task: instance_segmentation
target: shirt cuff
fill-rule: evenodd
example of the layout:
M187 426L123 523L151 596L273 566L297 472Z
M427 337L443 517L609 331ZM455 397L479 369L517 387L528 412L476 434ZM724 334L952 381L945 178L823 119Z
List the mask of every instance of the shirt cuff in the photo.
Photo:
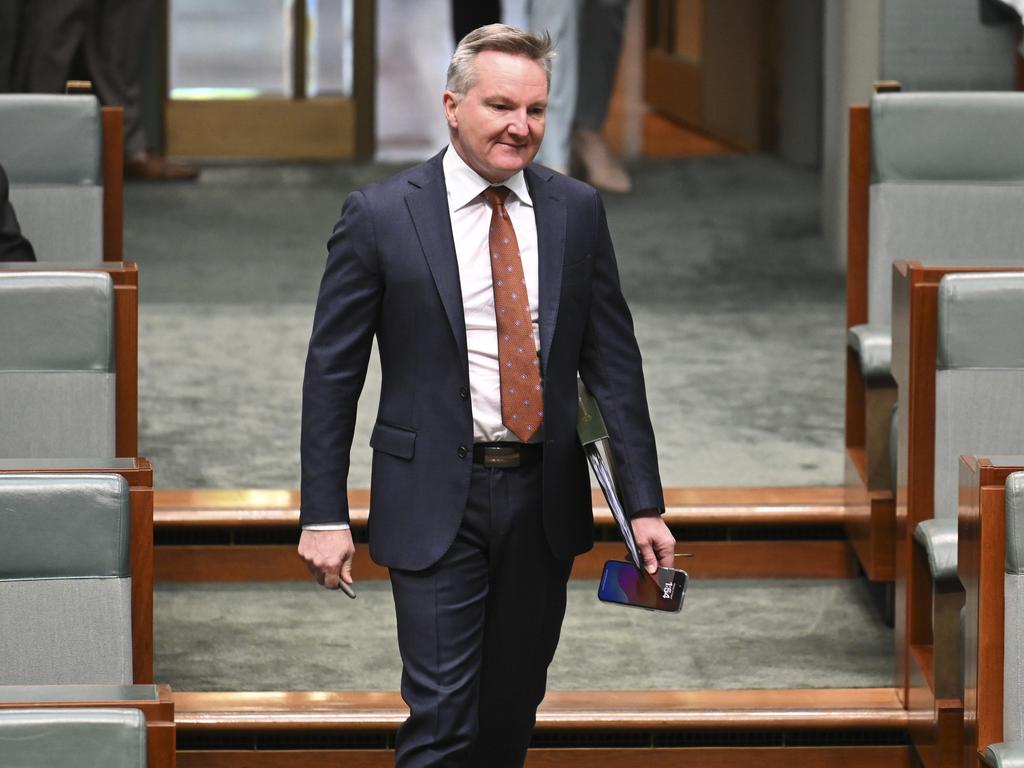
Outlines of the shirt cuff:
M320 523L318 524L308 524L302 526L302 530L321 531L341 531L350 529L350 525L347 523Z

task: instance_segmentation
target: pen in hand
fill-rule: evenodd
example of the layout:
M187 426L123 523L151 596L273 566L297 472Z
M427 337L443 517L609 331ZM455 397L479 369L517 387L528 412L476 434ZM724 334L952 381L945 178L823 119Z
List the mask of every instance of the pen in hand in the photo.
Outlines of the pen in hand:
M339 587L341 591L351 599L356 599L356 594L354 590L350 585L343 581L339 580Z

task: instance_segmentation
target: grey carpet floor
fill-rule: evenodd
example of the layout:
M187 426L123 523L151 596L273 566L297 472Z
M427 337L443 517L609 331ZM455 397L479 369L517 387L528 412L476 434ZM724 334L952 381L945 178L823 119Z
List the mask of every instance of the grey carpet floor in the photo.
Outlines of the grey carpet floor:
M547 682L550 690L716 689L846 687L878 687L892 685L892 633L881 624L862 582L855 580L692 581L681 614L658 614L598 602L595 581L571 581L562 639ZM155 594L155 677L178 690L398 690L400 674L392 599L386 581L357 584L359 595L354 601L307 583L200 584L159 584Z
M605 199L625 290L636 318L665 485L673 486L839 484L842 472L843 274L824 254L818 226L818 177L770 158L749 156L647 161L634 165L635 193ZM198 185L128 185L126 192L126 255L140 264L140 452L154 462L157 487L295 487L298 483L298 429L302 368L327 239L347 192L397 170L382 165L227 165L206 168ZM369 438L380 377L374 362L368 377L354 443L351 486L369 485Z

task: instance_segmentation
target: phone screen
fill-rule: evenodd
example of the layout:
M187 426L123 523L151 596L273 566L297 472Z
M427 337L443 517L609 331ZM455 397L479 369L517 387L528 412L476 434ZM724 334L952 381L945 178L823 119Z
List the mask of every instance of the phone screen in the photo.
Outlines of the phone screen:
M598 597L603 601L663 611L676 612L681 609L687 585L687 575L685 571L668 568L659 568L656 575L658 584L645 572L638 569L631 563L623 561L606 561L599 588Z

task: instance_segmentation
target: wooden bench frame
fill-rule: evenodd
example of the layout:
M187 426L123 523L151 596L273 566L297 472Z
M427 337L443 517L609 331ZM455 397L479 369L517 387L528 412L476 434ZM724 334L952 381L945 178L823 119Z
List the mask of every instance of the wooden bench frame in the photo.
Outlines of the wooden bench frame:
M134 262L109 263L102 265L94 265L38 262L24 263L9 262L0 264L0 272L7 274L22 272L56 271L79 272L104 272L110 275L114 288L115 313L114 322L116 385L115 403L116 423L115 445L117 456L129 458L138 455L138 269Z
M535 733L602 736L617 733L676 734L746 733L799 730L837 732L905 733L908 726L907 714L892 689L638 691L549 691L539 709ZM398 692L179 692L174 695L179 735L202 734L204 747L185 747L178 753L182 768L221 768L241 765L296 768L314 763L381 768L394 763L391 749L275 749L272 745L262 750L249 749L211 750L218 734L272 734L277 738L315 734L392 735L408 713ZM531 749L525 765L533 767L558 765L573 768L611 764L625 768L659 768L695 766L788 768L793 765L840 765L851 768L910 768L913 763L909 746L891 743L875 746L718 746Z
M88 700L82 699L54 700L41 703L37 701L23 702L10 701L0 702L0 709L95 708L140 709L147 720L147 746L148 768L176 768L176 736L175 705L171 690L168 686L160 685L158 689L158 700L134 699ZM54 688L67 689L74 686L53 686Z
M845 482L849 494L846 533L868 578L873 581L892 581L895 577L894 554L896 540L894 496L889 488L889 453L888 449L889 413L896 400L895 384L864 381L856 352L847 347L846 356L845 414L845 440L846 454ZM849 108L849 144L847 234L847 290L846 329L868 322L869 209L871 172L871 141L870 106L854 105Z
M907 389L902 400L909 404L899 412L899 450L896 514L897 540L896 563L896 639L897 687L910 692L913 658L929 680L934 680L930 647L932 643L932 584L924 554L912 539L917 524L934 516L934 464L938 287L942 276L955 273L1024 272L1024 268L992 267L932 267L913 262L898 261L893 266L893 371L898 382Z
M666 521L679 531L678 551L696 555L679 563L695 578L850 578L857 574L852 550L840 534L834 538L818 538L797 534L791 539L777 538L779 528L840 528L843 521L843 488L695 488L666 490ZM226 540L255 529L298 532L299 493L291 490L227 490L223 491L156 491L154 519L157 533L187 532L201 536L215 531ZM187 581L309 580L309 572L297 557L294 543L166 544L156 545L156 580ZM573 578L599 578L605 560L623 558L625 550L615 530L615 523L599 491L594 491L595 525L608 533L606 541L598 541L592 551L575 559ZM689 527L770 531L771 536L689 541L686 534ZM368 522L369 492L354 489L348 494L353 528L360 532ZM370 562L366 546L358 546L354 571L357 579L387 579L386 570Z
M101 107L103 143L103 260L109 262L123 262L124 216L124 140L123 107Z
M979 751L1003 739L1004 585L1006 533L1005 526L1005 480L1011 473L1024 470L1024 463L997 463L996 459L964 456L960 462L958 536L958 573L965 592L964 691L963 759L960 765L970 768L982 768Z
M924 765L944 765L951 753L959 754L961 728L951 726L963 718L959 686L959 611L965 599L960 585L935 589L924 550L912 538L917 524L934 516L936 367L938 287L945 274L1024 271L1005 267L933 267L899 261L893 264L893 373L902 390L899 415L898 478L896 493L895 613L895 683L917 727L911 731Z
M0 468L0 474L20 472L57 473L110 473L122 475L129 485L131 509L131 539L130 544L131 576L133 683L153 683L153 471L148 459L138 458L131 461L132 467L104 467L101 462L88 467L54 466L54 461L34 463L30 460L5 460ZM20 467L13 465L23 463Z

